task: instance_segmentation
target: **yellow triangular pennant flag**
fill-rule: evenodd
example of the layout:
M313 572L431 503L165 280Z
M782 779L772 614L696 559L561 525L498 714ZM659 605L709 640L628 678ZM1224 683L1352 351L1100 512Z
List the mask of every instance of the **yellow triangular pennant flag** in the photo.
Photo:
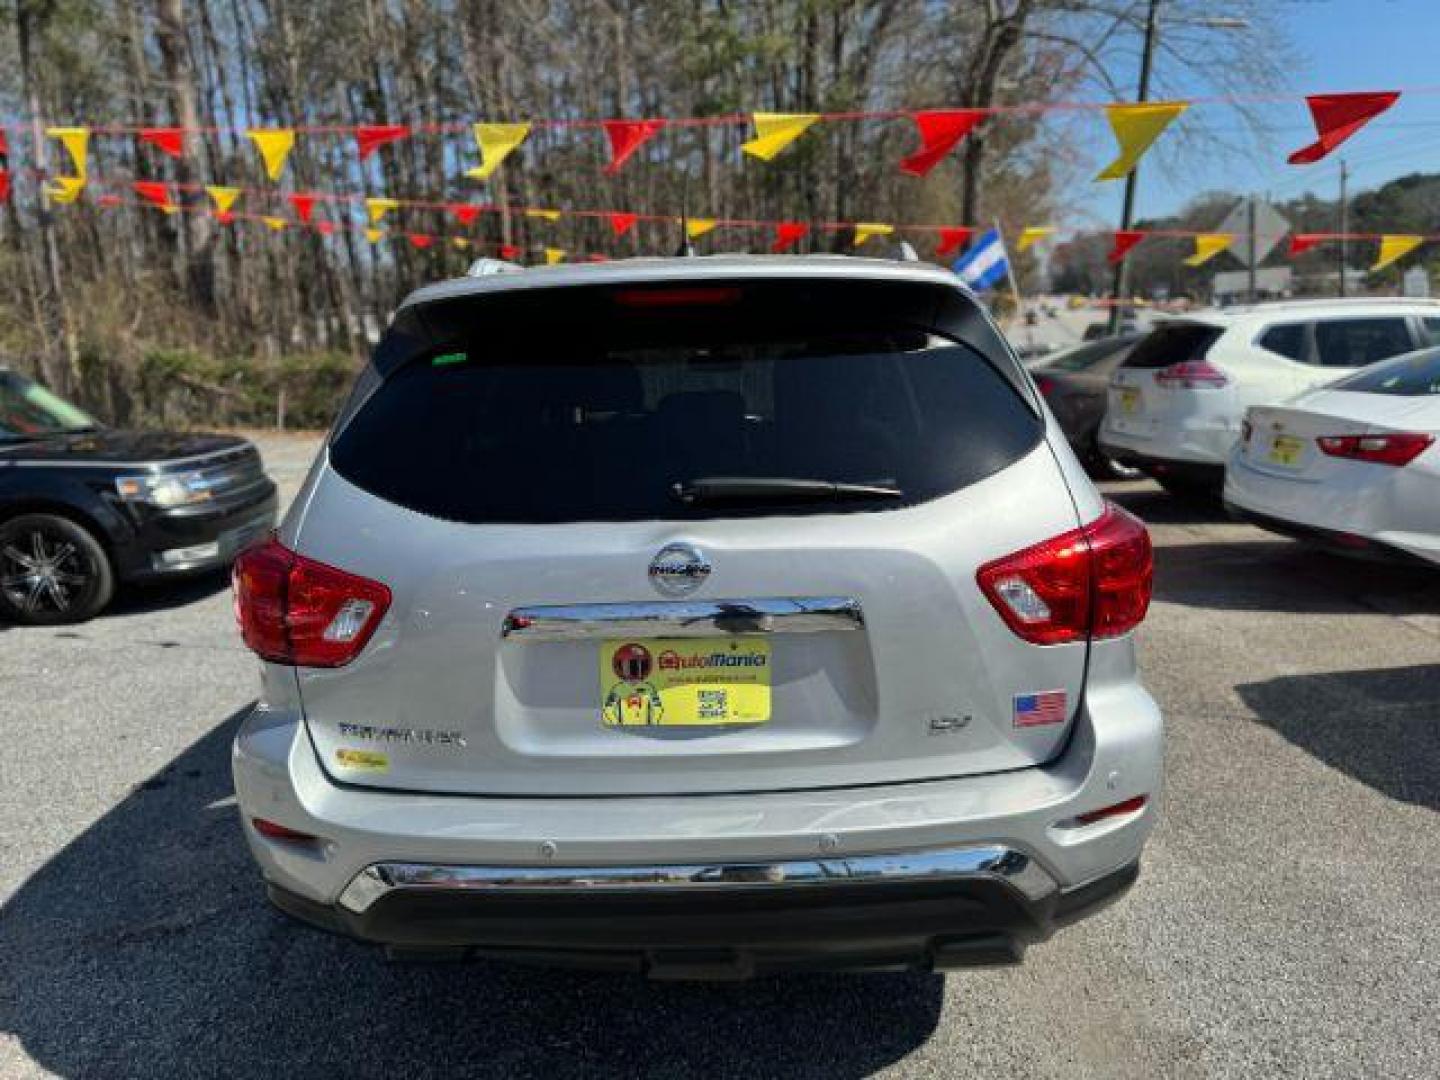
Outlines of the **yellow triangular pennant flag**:
M1183 260L1185 266L1198 267L1228 248L1232 243L1234 238L1231 234L1221 233L1213 234L1200 234L1194 237L1195 251L1193 255Z
M566 251L562 249L546 247L544 250L545 261L547 265L554 265L562 262L566 256Z
M397 200L389 198L380 198L367 198L365 202L370 222L373 225L381 221L387 213L398 208L400 204Z
M1371 272L1380 270L1413 251L1426 241L1423 236L1403 234L1382 234L1377 261L1370 267Z
M685 229L687 236L691 239L696 239L715 229L718 223L716 219L700 218L688 218L685 223Z
M765 161L771 160L821 118L819 114L774 114L757 112L752 115L756 137L742 144L741 149L745 153Z
M253 142L261 155L267 177L273 181L279 179L289 154L293 148L295 139L295 131L288 129L251 129L246 133Z
M1016 248L1018 252L1023 252L1037 241L1054 233L1056 227L1025 227L1017 239Z
M1171 122L1188 108L1188 102L1157 102L1140 104L1116 104L1106 106L1106 114L1119 146L1119 156L1097 176L1095 180L1110 180L1123 178L1134 168L1139 159Z
M286 228L287 224L286 219L276 216L266 216L261 219L267 227L273 231L280 231Z
M223 214L228 212L241 194L241 190L234 187L228 187L208 185L205 189L212 199L217 212Z
M511 152L524 142L531 129L531 123L483 123L474 125L473 130L482 160L481 165L467 170L466 175L481 180L488 179Z
M46 129L46 136L60 140L70 157L74 167L74 176L83 181L88 177L88 145L90 129L82 127L51 127Z
M368 242L372 244L378 243L386 234L383 230L372 227L364 229L364 234Z
M462 237L452 237L452 244L456 249L465 250L471 246L471 242L468 238Z
M86 180L81 177L62 176L54 178L54 187L48 187L44 190L50 201L60 204L68 204L73 203L78 199L86 184Z
M872 238L882 236L888 236L894 233L894 226L882 223L863 223L855 223L854 230L854 246L859 247Z
M562 215L561 210L549 209L528 209L524 211L526 217L543 219L550 222L558 221Z

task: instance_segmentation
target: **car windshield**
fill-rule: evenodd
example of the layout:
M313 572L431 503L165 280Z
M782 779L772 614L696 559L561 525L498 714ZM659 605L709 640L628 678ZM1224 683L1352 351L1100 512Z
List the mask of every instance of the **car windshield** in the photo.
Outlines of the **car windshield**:
M87 414L36 383L14 374L0 372L0 441L14 441L93 429L97 422Z
M1430 349L1408 354L1336 383L1334 388L1347 391L1404 396L1440 396L1440 349Z

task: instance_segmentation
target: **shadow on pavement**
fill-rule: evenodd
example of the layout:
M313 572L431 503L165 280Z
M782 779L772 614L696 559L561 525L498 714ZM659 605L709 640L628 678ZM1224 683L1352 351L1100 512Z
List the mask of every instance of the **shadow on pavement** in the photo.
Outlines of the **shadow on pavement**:
M862 1077L905 1056L932 1035L942 1006L943 980L935 975L808 977L735 984L653 984L631 977L539 971L488 965L391 966L375 949L299 927L268 908L235 820L228 749L242 709L153 777L45 865L0 910L0 1024L39 1065L62 1076L460 1076L469 1075L546 1076L609 1072L624 1074Z
M180 607L203 600L229 587L230 579L228 568L168 581L163 580L123 586L108 609L99 616L145 614Z
M1352 613L1368 609L1396 616L1440 612L1440 570L1368 562L1323 552L1283 538L1249 540L1221 540L1156 546L1155 599L1162 601L1207 609L1310 613Z
M1203 495L1175 495L1161 488L1152 481L1103 484L1105 495L1150 525L1177 525L1225 523L1230 521L1218 497L1208 498Z
M1263 723L1323 762L1394 799L1440 811L1440 664L1292 676L1237 686L1237 693Z

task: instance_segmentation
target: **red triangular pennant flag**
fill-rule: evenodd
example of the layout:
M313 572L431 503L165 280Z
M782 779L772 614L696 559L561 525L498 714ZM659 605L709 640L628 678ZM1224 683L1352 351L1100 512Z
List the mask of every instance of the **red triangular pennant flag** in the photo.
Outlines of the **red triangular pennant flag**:
M139 137L142 141L150 144L158 148L171 157L180 157L183 152L183 132L181 128L145 128L140 130Z
M947 227L939 229L939 238L935 252L935 257L945 257L955 252L970 239L974 232L973 227Z
M777 224L775 240L771 248L772 253L782 253L786 251L802 238L808 234L810 230L807 224L792 222L782 222Z
M0 202L6 201L10 198L11 190L11 173L7 170L0 170Z
M987 114L982 110L959 109L916 112L913 117L922 141L921 149L901 160L900 167L903 172L916 176L924 176L936 166Z
M162 182L141 181L133 183L132 187L136 194L151 204L162 209L168 209L172 206L168 185Z
M1125 257L1127 253L1143 240L1146 235L1144 231L1128 230L1122 230L1114 232L1114 239L1112 248L1106 259L1111 263L1118 263Z
M609 120L602 123L611 147L611 161L604 170L608 174L614 174L632 156L637 149L662 129L666 121L661 120L649 120L631 121Z
M300 220L305 223L309 223L312 217L316 196L312 194L292 194L287 197Z
M608 214L609 221L613 232L616 237L621 237L633 228L638 220L638 214L627 212L617 212Z
M519 246L508 244L501 244L498 249L498 253L502 259L513 261L522 255L522 250Z
M1322 159L1372 119L1392 106L1400 96L1399 92L1376 92L1315 95L1306 97L1318 135L1315 142L1292 153L1287 159L1290 164L1310 164Z
M423 250L430 247L433 243L434 238L428 234L407 234L407 239L414 248Z
M1289 240L1287 256L1294 257L1306 251L1320 243L1324 238L1322 234L1292 234Z
M357 140L360 160L365 160L380 146L408 137L411 130L405 125L382 125L380 126L360 126L355 129L355 136Z
M480 208L473 204L450 204L448 208L452 214L461 225L468 226L472 224L478 215Z

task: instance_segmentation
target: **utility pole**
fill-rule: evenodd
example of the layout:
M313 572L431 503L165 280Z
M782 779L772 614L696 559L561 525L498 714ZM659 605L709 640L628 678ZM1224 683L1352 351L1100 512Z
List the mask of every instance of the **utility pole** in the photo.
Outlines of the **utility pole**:
M1257 300L1257 257L1256 212L1255 197L1253 193L1247 197L1247 245L1248 267L1248 302L1254 304Z
M1339 243L1338 248L1338 296L1344 298L1347 293L1346 273L1347 251L1346 234L1348 230L1347 182L1348 174L1346 163L1343 156L1340 160L1338 220Z
M1139 78L1137 102L1148 101L1151 67L1158 22L1159 0L1149 0ZM1112 335L1118 332L1120 320L1120 299L1128 293L1128 259L1121 259L1115 267L1112 283L1112 305L1109 316L1108 331ZM1120 227L1121 231L1131 229L1138 170L1138 163L1126 176Z

